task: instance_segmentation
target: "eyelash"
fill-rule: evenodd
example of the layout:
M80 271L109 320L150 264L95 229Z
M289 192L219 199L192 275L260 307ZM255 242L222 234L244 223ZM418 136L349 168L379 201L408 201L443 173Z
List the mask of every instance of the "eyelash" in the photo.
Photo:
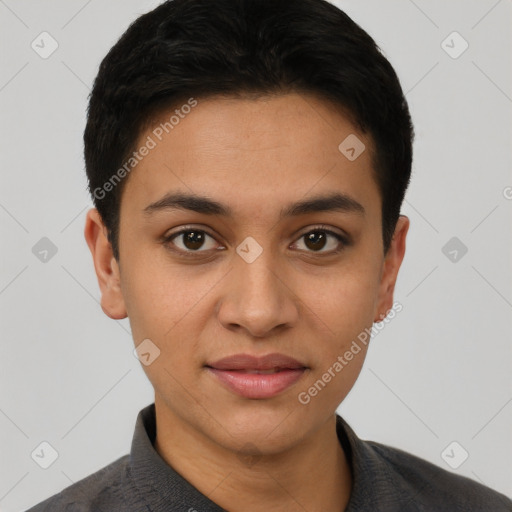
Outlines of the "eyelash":
M210 252L207 250L198 250L196 251L179 249L175 247L171 249L172 241L179 236L193 231L205 234L214 239L216 238L207 231L203 229L198 229L191 227L185 227L179 231L163 237L162 241L165 246L170 250L177 253L182 256L192 258L197 257L202 253ZM338 242L342 244L342 247L335 250L324 252L306 251L307 253L315 255L331 255L338 254L344 250L344 248L350 245L350 241L348 237L335 232L324 226L319 225L301 234L297 239L297 241L309 234L316 232L321 232L334 237Z

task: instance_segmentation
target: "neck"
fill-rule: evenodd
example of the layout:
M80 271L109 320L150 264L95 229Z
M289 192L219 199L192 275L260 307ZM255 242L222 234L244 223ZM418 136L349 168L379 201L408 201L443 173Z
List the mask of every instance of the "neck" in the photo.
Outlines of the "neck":
M281 453L268 455L264 454L250 454L242 455L226 449L185 424L162 404L155 400L157 433L154 445L156 450L168 464L200 492L221 507L232 512L261 512L270 510L278 512L284 511L337 512L343 511L349 501L352 479L349 465L336 433L336 418L334 414L309 438Z

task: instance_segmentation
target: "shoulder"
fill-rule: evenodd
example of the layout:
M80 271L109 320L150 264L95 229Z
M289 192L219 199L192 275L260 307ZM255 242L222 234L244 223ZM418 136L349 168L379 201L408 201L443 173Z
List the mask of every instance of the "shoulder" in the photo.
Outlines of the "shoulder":
M455 474L421 458L394 447L371 441L362 441L383 463L390 484L401 495L402 499L409 500L417 506L416 510L443 510L471 512L492 510L496 512L512 511L512 501L504 495L469 478Z
M69 512L104 511L123 510L120 508L115 508L124 504L126 497L125 493L129 487L128 461L130 455L125 455L94 473L78 481L26 511L27 512L59 512L64 511Z

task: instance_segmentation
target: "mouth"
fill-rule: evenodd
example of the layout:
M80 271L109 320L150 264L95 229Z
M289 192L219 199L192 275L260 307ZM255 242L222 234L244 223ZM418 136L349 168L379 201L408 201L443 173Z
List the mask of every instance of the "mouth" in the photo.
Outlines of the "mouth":
M289 368L273 368L271 369L262 370L254 369L237 369L221 370L223 371L227 371L243 373L252 374L257 374L264 375L277 373L291 369ZM219 369L217 368L212 368L215 369Z
M240 354L221 359L213 363L205 365L206 369L228 390L242 397L252 399L262 399L271 398L283 392L297 382L309 368L302 363L288 356L273 353L262 357L253 356L246 354Z

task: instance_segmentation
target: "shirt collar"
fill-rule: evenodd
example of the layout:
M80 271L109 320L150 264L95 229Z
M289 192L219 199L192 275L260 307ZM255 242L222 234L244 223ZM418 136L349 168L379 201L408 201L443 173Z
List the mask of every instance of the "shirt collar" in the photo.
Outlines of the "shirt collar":
M137 418L130 454L130 474L139 492L143 496L148 507L152 512L169 511L172 504L174 510L183 510L183 512L194 509L206 512L220 512L224 510L201 493L164 461L153 446L156 436L156 425L155 404L153 403L140 411Z
M137 418L130 454L130 475L139 491L139 495L143 496L149 509L156 512L169 510L171 504L178 510L187 511L191 509L201 510L201 512L220 512L224 510L200 492L165 462L155 449L153 445L156 435L156 425L155 404L153 403L140 411ZM336 426L338 438L345 453L352 472L352 492L346 511L360 510L374 502L373 498L383 492L389 491L390 481L388 470L371 447L359 438L342 417L336 414Z

